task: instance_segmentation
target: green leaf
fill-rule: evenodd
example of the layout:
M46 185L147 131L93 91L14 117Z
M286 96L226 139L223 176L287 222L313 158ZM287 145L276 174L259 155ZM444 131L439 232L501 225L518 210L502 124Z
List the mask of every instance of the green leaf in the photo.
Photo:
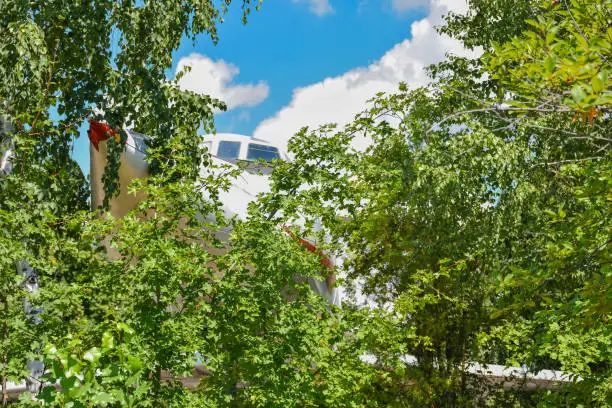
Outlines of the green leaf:
M572 88L571 93L573 98L576 103L580 103L586 96L586 93L581 85L576 85Z
M556 55L552 54L551 54L545 59L544 64L544 66L547 74L550 75L554 72L556 65L556 59L557 61Z
M93 347L84 354L83 359L87 361L89 361L93 363L97 362L102 355L102 354L97 347Z
M115 339L112 333L107 331L103 333L102 340L102 347L105 349L113 349L115 346Z
M599 75L598 75L591 77L591 83L593 91L593 92L597 93L601 92L604 88L604 84L602 80L600 79Z
M42 390L37 396L37 397L50 404L54 402L56 397L57 391L55 387L53 386L44 386Z
M116 401L116 399L112 394L105 392L99 392L95 394L94 394L91 399L94 404L98 404L104 406L105 406L112 403Z

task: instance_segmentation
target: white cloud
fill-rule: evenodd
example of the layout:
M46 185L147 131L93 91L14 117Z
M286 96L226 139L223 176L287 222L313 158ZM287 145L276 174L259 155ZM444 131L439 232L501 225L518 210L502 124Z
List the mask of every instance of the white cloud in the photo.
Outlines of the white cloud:
M460 11L465 8L465 2L454 0L433 0L428 17L413 23L411 27L412 38L404 40L385 53L382 58L369 66L354 69L340 76L327 78L322 81L305 87L294 89L292 99L289 105L284 107L273 116L262 121L255 130L253 136L274 142L284 146L290 137L303 126L316 127L321 124L330 123L346 124L352 120L355 114L366 108L366 101L380 91L389 92L396 91L400 82L405 82L411 87L425 85L428 79L424 71L426 66L442 60L446 53L461 55L475 55L463 48L460 42L438 34L433 27L442 22L442 16L450 10Z
M309 3L309 10L319 16L322 16L330 13L334 11L328 0L293 0L293 4L294 3L304 2Z
M391 0L391 5L393 9L398 12L402 12L411 9L421 7L427 7L429 2L428 0Z
M268 97L269 91L268 85L262 81L256 84L233 84L232 80L240 72L238 67L223 60L214 61L206 56L197 53L193 53L179 60L177 67L177 73L181 71L185 66L191 66L191 71L186 73L179 81L179 85L181 89L193 91L199 93L210 95L225 102L229 110L242 106L247 107L251 107L260 103Z

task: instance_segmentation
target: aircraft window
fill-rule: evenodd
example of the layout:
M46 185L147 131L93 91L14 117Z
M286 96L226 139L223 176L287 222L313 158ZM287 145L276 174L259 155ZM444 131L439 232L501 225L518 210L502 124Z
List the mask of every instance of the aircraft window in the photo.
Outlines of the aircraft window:
M141 153L145 154L147 151L147 145L145 141L150 140L150 136L145 135L131 130L126 131L131 135L133 140L134 146L132 146L135 150Z
M260 159L269 162L280 157L277 148L275 147L252 143L248 145L247 160L252 161L257 161Z
M220 141L218 146L217 155L220 158L230 160L234 160L238 158L240 150L241 142L227 141Z

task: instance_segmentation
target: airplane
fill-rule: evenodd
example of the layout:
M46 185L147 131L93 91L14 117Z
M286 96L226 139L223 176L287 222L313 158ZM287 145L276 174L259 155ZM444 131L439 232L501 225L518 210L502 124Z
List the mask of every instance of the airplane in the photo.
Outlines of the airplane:
M225 215L229 217L235 216L242 220L246 220L248 204L257 199L257 194L270 192L269 173L272 168L258 163L259 159L269 162L275 159L289 160L286 154L277 146L268 142L243 135L227 133L203 136L203 142L212 158L214 164L221 164L237 166L239 162L245 162L247 171L233 181L230 190L220 195ZM555 370L541 370L535 373L531 372L525 367L508 367L503 365L472 363L466 368L469 373L485 377L492 383L500 384L505 389L513 389L520 388L531 391L546 389L552 389L562 383L572 382L571 374ZM128 136L125 149L121 156L120 182L122 190L117 198L111 201L110 208L112 215L124 214L135 207L139 200L137 196L126 197L127 185L134 177L146 177L146 144L147 136L130 130L125 130ZM106 150L103 144L96 145L97 136L90 133L92 177L92 202L99 205L102 201L98 191L102 191L101 176L106 160ZM310 285L314 292L324 297L330 304L341 305L341 290L328 281L309 277ZM315 242L307 238L299 242L313 252L317 252ZM376 356L365 354L360 360L376 365ZM414 356L406 355L402 357L406 364L419 364ZM329 256L328 260L332 269L338 260ZM196 377L189 377L185 383L191 381ZM577 381L583 380L578 376Z
M220 133L202 136L202 142L211 156L213 173L218 167L229 166L237 169L241 162L246 168L238 177L234 178L228 191L221 191L219 195L224 216L228 218L235 217L243 221L247 219L249 203L254 202L259 194L270 192L270 174L272 167L261 163L261 160L270 164L274 159L289 160L287 154L279 147L269 142L243 135L228 133ZM146 158L148 136L129 129L124 129L127 136L125 147L120 156L119 180L120 188L118 195L109 201L109 213L116 218L121 218L136 207L144 197L143 193L128 194L128 186L133 179L148 177L148 165ZM92 208L97 208L104 202L104 192L102 178L107 162L107 140L113 137L118 137L118 132L106 124L91 119L88 134L90 141L90 169L92 198ZM323 264L331 270L324 280L313 277L308 278L312 291L324 297L330 304L340 306L342 290L335 284L335 274L333 270L337 259L318 250L313 237L298 238L298 242L308 250L321 256ZM227 239L231 230L221 230L217 236L222 239ZM208 168L201 168L201 176L212 170ZM315 230L320 230L321 225L315 225ZM288 234L293 234L284 227ZM109 252L113 253L112 249L108 248Z

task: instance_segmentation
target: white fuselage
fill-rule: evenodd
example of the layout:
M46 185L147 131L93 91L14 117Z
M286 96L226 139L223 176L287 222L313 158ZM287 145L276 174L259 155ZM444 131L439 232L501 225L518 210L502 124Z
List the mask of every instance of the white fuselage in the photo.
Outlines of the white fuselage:
M241 135L224 133L204 136L203 143L207 148L214 166L202 167L200 171L203 178L211 173L218 174L226 167L235 168L240 161L246 163L246 170L233 179L227 191L220 191L219 196L225 218L236 218L246 220L248 213L248 207L259 195L270 191L269 173L272 168L264 163L277 159L287 160L287 156L279 148L268 142ZM121 155L119 174L120 192L109 203L109 213L118 219L137 207L138 203L145 197L144 193L128 194L128 186L133 179L148 177L148 165L146 161L146 135L127 130L128 136L125 149ZM107 142L103 141L98 144L98 149L90 146L91 163L92 207L97 208L103 203L104 197L102 175L106 166ZM332 304L340 305L340 290L336 287L330 287L325 280L309 278L310 285L315 292L321 295ZM223 229L217 235L218 239L226 240L231 230ZM114 251L109 247L109 254L115 257ZM314 244L313 240L307 240Z

